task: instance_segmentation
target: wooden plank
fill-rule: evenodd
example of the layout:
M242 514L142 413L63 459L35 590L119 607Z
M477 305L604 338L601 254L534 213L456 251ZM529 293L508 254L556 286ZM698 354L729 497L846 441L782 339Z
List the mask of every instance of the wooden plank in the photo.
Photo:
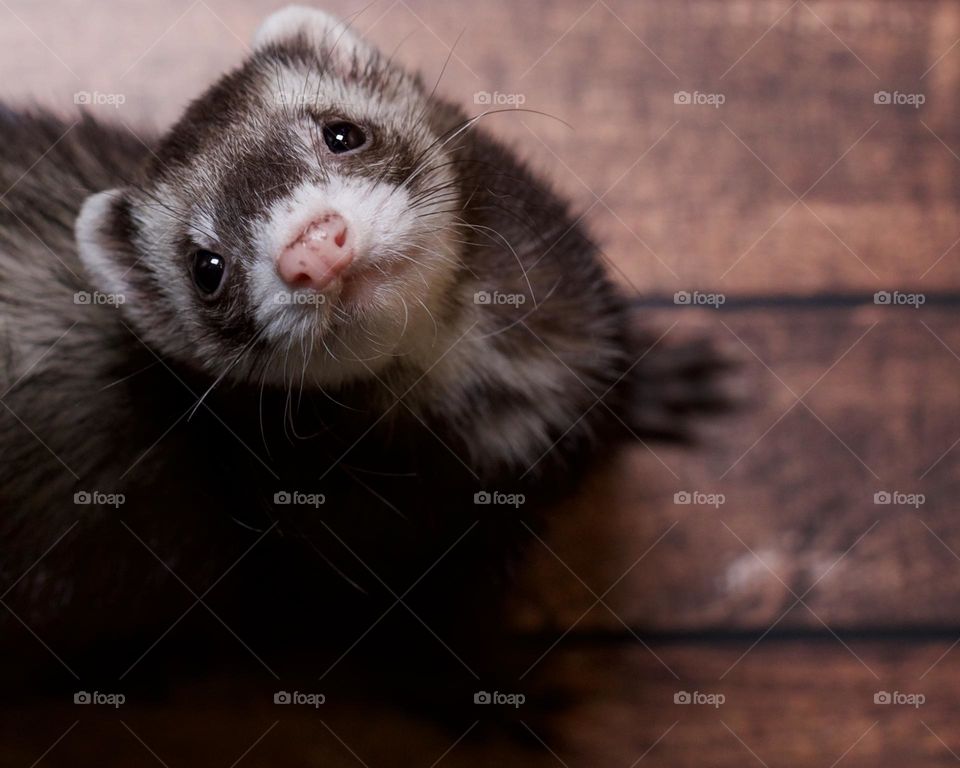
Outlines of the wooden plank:
M960 53L950 48L960 33L960 10L951 2L885 2L881 13L872 3L711 2L704 0L671 3L574 0L540 0L523 15L507 0L485 3L482 13L464 14L460 7L434 0L370 7L356 23L388 51L402 43L398 58L435 79L460 31L465 32L441 82L441 92L470 107L478 90L523 95L526 106L568 122L531 114L491 116L486 123L526 155L576 201L623 282L641 292L700 288L726 292L849 290L869 292L882 288L956 289L960 284L960 256L955 252L960 141L954 97L960 78ZM46 3L12 0L0 13L0 70L6 74L4 96L70 107L77 88L126 95L122 108L100 108L100 114L136 125L169 123L198 88L241 59L253 29L275 4L262 0L241 4L217 0L185 10L160 4L86 4L81 11L67 0ZM875 105L872 97L879 89L924 94L922 108ZM724 95L721 108L674 105L677 90ZM356 4L343 0L327 4L332 12L355 13ZM813 186L803 205L795 199ZM30 30L41 30L42 46Z
M711 443L693 452L638 446L594 478L587 489L554 515L551 533L543 544L532 540L530 563L516 601L518 626L561 633L579 619L578 629L622 629L621 621L644 630L672 631L732 627L764 629L780 619L779 627L847 628L915 625L956 626L960 589L960 529L956 514L960 427L960 337L950 309L899 310L873 306L859 309L701 312L699 325L748 348L745 374L756 386L758 407L719 424ZM905 504L876 505L875 492L924 493L926 501L918 508ZM723 506L674 504L674 493L724 494ZM678 331L691 322L691 314L673 312L658 318L662 325L679 320ZM795 400L812 387L800 406Z
M571 698L580 703L556 719L543 737L567 764L631 765L645 754L641 765L682 767L704 765L830 766L840 759L849 766L947 765L958 745L951 723L954 711L951 688L957 663L917 680L950 643L920 643L906 647L898 643L854 643L858 659L833 640L822 642L760 643L724 680L719 679L750 643L708 646L653 647L652 651L617 647L604 651L570 651L560 654L551 672L561 688L569 680L575 688ZM924 695L925 703L919 707L874 704L874 695L883 692ZM673 704L677 692L725 696L720 706ZM665 664L679 676L679 681L663 668Z
M329 700L318 708L273 705L268 686L260 678L217 673L201 681L177 681L168 693L146 698L133 695L118 709L74 706L62 697L38 697L0 708L0 735L5 763L28 766L42 756L45 767L163 765L178 766L241 765L418 766L471 766L640 765L656 767L774 765L786 768L834 764L875 768L951 765L960 746L955 727L955 691L960 682L960 655L949 656L921 680L926 669L949 648L951 641L857 641L849 651L833 640L761 642L729 674L723 675L750 644L746 639L736 642L656 644L648 650L633 641L597 646L564 643L552 652L526 680L511 689L528 697L517 709L473 706L459 722L443 722L421 716L402 702L376 696ZM884 692L925 697L921 705L875 703L874 695ZM676 694L712 696L715 704L675 704ZM297 680L300 690L316 690L316 681Z

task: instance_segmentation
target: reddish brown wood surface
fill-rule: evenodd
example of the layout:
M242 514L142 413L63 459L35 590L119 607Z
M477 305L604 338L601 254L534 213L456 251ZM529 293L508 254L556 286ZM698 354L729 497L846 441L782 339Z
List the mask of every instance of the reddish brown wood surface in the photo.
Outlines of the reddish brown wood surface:
M534 542L527 590L518 601L521 626L564 629L581 617L580 628L629 626L664 631L770 627L838 627L956 626L960 594L960 539L956 511L960 394L960 340L952 309L895 310L884 306L851 310L790 309L702 312L696 319L672 311L656 317L663 327L678 319L677 333L696 324L732 341L746 355L745 374L757 393L754 409L718 423L702 448L688 453L653 444L632 449L618 465L595 477L587 490L555 515L553 531L545 542ZM722 505L674 503L674 493L722 494ZM923 504L875 504L875 493L923 494Z

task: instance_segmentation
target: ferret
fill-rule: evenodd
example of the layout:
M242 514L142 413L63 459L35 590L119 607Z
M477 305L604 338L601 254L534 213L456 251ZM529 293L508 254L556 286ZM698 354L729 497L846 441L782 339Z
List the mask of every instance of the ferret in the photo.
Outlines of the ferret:
M280 604L328 627L343 624L342 606L376 605L379 598L467 608L504 580L508 562L556 499L573 491L586 471L625 441L687 438L702 416L721 405L713 344L681 345L642 325L634 301L610 280L598 251L570 207L484 126L494 109L470 115L358 36L348 24L317 10L293 6L269 16L257 32L250 57L193 101L173 127L157 138L99 122L84 113L74 122L43 111L0 107L0 293L0 594L0 634L73 673L79 648L139 634L154 638L194 602L256 628ZM118 671L134 663L146 643L117 654Z

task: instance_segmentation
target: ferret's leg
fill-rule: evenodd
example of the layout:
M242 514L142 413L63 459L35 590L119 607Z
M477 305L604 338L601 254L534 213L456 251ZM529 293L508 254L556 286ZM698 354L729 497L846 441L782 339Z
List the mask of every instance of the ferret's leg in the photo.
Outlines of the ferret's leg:
M640 331L631 341L633 356L628 365L636 361L623 383L621 394L625 398L626 424L636 436L685 443L695 442L703 425L712 416L733 410L743 405L745 397L743 384L736 375L742 361L732 350L724 347L711 337L680 338L678 334L668 334L660 338Z

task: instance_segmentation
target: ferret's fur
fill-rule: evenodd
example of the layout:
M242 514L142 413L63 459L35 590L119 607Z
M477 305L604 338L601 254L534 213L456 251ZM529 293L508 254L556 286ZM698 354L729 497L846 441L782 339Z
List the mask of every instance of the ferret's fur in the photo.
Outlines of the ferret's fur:
M714 361L639 333L629 300L608 278L593 244L562 201L475 117L445 101L338 22L318 12L289 8L264 23L251 58L208 90L163 137L140 136L82 115L76 124L48 113L0 108L0 253L0 591L9 589L0 624L33 644L21 621L59 653L132 630L162 628L179 615L186 589L239 595L248 618L287 593L292 579L305 581L316 612L335 624L330 595L341 589L360 603L384 582L399 590L433 567L420 592L455 602L470 599L461 585L510 553L514 534L620 439L685 436L694 415L717 402L706 372ZM275 305L276 276L266 256L298 210L319 194L365 218L370 275L363 307L350 306L341 294L314 308ZM189 256L198 247L224 252L232 261L223 298L205 302L190 283ZM370 149L337 159L326 155L316 126L332 115L371 127ZM480 492L526 495L521 508L473 503ZM321 506L276 504L275 493L323 494ZM80 492L125 495L121 506L74 503ZM264 597L260 604L247 603L253 584ZM222 586L217 580L239 559Z

